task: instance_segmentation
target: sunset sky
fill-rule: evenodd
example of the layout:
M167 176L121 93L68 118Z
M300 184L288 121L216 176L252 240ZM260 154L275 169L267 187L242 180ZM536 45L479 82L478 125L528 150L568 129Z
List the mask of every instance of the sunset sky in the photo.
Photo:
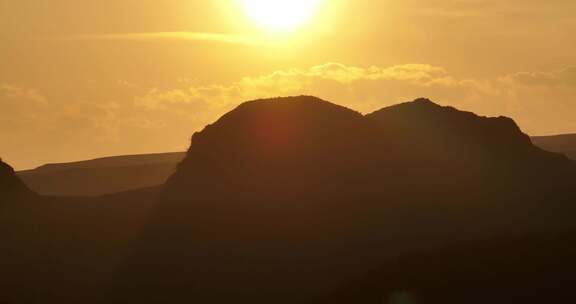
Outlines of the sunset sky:
M188 147L191 135L243 101L282 95L314 95L365 113L396 103L426 96L439 103L490 116L506 115L514 118L526 133L538 135L576 132L576 0L319 0L314 4L293 0L294 6L268 5L275 0L0 0L0 156L19 170L47 163L72 161L112 155L180 151Z

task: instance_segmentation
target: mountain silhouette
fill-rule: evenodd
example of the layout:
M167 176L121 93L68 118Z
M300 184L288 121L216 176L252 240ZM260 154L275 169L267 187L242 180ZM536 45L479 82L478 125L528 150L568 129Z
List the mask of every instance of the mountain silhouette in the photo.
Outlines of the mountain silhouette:
M572 159L576 160L576 134L562 134L564 135L546 136L538 136L532 138L533 142L544 149L550 151L564 154Z
M71 163L51 164L42 166L33 170L21 171L17 173L30 189L41 195L64 196L97 196L163 185L168 177L174 173L177 165L184 158L185 153L177 152L170 153L118 156Z
M185 156L184 152L118 156L78 162L45 165L35 169L16 172L18 176L30 189L41 195L64 196L96 196L137 189L158 186L164 183L175 171L178 164ZM572 159L576 159L576 140L574 135L567 134L554 136L539 136L530 138L535 145L548 151L564 154ZM444 141L444 150L456 151L458 147L447 148L445 139L435 139L428 135L429 144L433 144L438 148L440 140ZM461 148L470 150L470 146L461 146ZM476 148L482 143L475 143ZM499 147L506 147L505 143ZM411 127L408 123L405 127ZM481 147L479 151L486 149ZM441 106L433 105L437 108Z
M33 271L29 265L39 261L28 258L32 248L36 246L29 246L36 241L28 239L28 219L20 217L20 210L26 209L32 207L32 203L38 198L24 184L16 175L12 167L0 160L0 249L0 269L2 269L2 276L0 279L0 302L17 303L33 303L30 297L33 290L26 285L29 285L26 276L32 275ZM19 242L15 239L26 239L26 241ZM19 222L27 223L21 226Z
M448 154L452 159L460 157L470 158L474 157L478 159L493 157L507 157L515 159L531 150L535 150L528 136L522 133L520 129L512 119L504 117L489 118L478 116L470 112L463 112L451 107L442 107L427 99L420 98L412 102L400 104L385 108L367 115L367 118L380 126L382 133L386 136L396 138L413 149L424 148L428 154L444 154Z
M438 168L460 166L454 174L466 175L479 174L494 175L498 169L502 175L511 170L524 170L531 166L541 165L543 170L560 171L570 164L565 157L544 151L534 146L527 135L523 134L513 120L504 117L488 118L446 107L439 106L425 99L389 107L365 116L353 111L313 97L302 96L275 100L262 100L245 103L193 137L193 143L187 157L167 184L166 196L186 200L185 191L209 190L209 185L220 185L217 195L223 195L223 191L230 191L236 196L240 188L245 193L256 193L261 196L269 190L274 193L273 186L289 186L293 195L298 188L309 194L308 190L319 191L322 185L334 186L339 183L347 185L364 178L363 183L356 183L355 187L373 183L374 175L372 171L389 176L393 173L403 183L415 178L423 178L423 173L440 177ZM411 172L409 167L419 166L417 171ZM349 187L339 188L339 196ZM443 174L449 179L454 179L448 174ZM197 184L206 182L206 187Z
M105 291L121 261L127 258L142 230L146 219L154 208L156 198L162 187L147 188L97 197L49 197L38 195L26 187L9 165L0 161L0 273L0 303L98 303L86 298L86 294L97 294Z
M546 293L551 301L566 299L571 290L565 279L576 271L571 258L576 231L573 215L576 211L576 171L573 160L534 146L512 119L482 117L421 99L389 107L365 115L314 97L303 96L251 101L241 105L195 135L184 159L165 185L94 197L53 197L37 195L27 189L9 166L2 163L0 174L0 202L6 206L0 214L0 270L0 303L159 303L174 302L225 303L359 303L417 301L424 303L459 303L485 300L494 303L516 302L519 289L528 297L541 300ZM156 174L149 166L177 164L173 154L115 158L42 167L36 174L55 177L81 171L86 189L98 189L99 172L121 175L120 171ZM137 181L110 179L110 188L116 182L135 185ZM60 185L78 186L58 178Z
M18 177L17 177L13 168L0 160L0 200L3 204L0 204L0 208L2 208L2 205L6 204L18 199L22 199L34 195Z
M489 118L437 105L425 98L390 107L367 115L309 96L248 101L194 135L187 156L167 183L137 251L119 273L115 296L118 303L133 300L143 303L178 301L262 303L301 303L321 298L346 280L382 265L383 261L408 253L438 248L457 241L484 241L495 236L506 237L545 232L555 233L576 228L570 215L574 212L576 171L573 162L564 156L537 148L510 118Z
M37 174L42 174L58 172L74 169L91 169L109 167L126 167L157 164L172 163L177 163L182 160L182 152L173 152L169 153L142 154L132 155L127 155L107 157L75 162L48 164L44 165L32 170L20 171L20 173L34 172Z
M277 99L276 101L262 100L245 103L193 136L192 145L185 159L167 183L166 198L188 199L188 195L183 195L182 191L188 192L216 190L214 194L225 195L224 191L235 196L240 192L247 195L256 194L260 196L270 193L274 195L285 186L289 187L287 194L318 189L317 185L322 182L337 183L339 178L347 178L341 175L333 174L332 170L348 170L355 165L364 153L362 143L365 139L366 125L362 115L351 110L311 97ZM304 164L314 164L305 172L301 171ZM211 186L218 185L218 190Z

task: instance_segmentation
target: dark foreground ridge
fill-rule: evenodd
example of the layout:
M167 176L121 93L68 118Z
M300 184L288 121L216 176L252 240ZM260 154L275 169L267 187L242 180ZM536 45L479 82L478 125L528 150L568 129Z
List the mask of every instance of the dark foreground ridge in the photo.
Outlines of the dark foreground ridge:
M504 239L496 239L479 243L457 243L438 250L416 254L409 254L388 262L362 276L348 282L321 303L328 304L350 304L354 303L373 304L388 303L480 304L493 303L549 303L550 299L560 302L572 302L576 297L571 287L576 269L576 263L573 258L576 254L575 235L561 234L557 235L538 235L527 237Z
M329 293L348 280L378 267L385 261L408 253L434 249L458 241L484 241L496 236L505 238L541 232L568 231L576 227L568 214L574 212L574 166L565 156L537 149L512 120L504 117L488 118L438 105L425 99L390 107L365 116L353 111L313 97L303 96L247 102L195 135L186 158L168 182L161 202L138 252L123 268L118 291L119 303L137 296L129 290L146 293L137 300L149 303L184 300L217 303L305 303Z
M0 160L0 201L3 203L0 203L0 208L2 208L2 205L14 200L24 197L33 195L32 193L25 185L16 175L12 167L5 163Z
M76 202L74 212L53 197L48 211L58 220L50 222L46 244L57 243L59 232L75 227L81 238L68 240L68 247L91 257L55 251L51 254L55 261L73 259L80 268L69 269L56 262L42 272L76 284L74 289L30 283L29 289L40 295L49 294L54 303L61 303L72 296L62 290L81 290L97 295L89 303L359 303L479 303L478 298L493 303L542 303L544 293L537 290L542 286L554 289L543 302L572 300L564 277L575 272L570 254L557 254L575 252L571 240L575 238L576 168L567 157L537 148L509 117L488 118L438 105L424 98L365 115L314 97L304 96L246 102L194 136L185 158L163 188L102 197L88 203ZM57 223L68 216L83 224L62 226ZM526 283L507 289L510 280L521 280ZM66 210L68 215L54 216L54 210ZM154 208L140 210L139 202ZM107 215L116 214L116 225ZM129 215L139 209L137 220ZM66 275L53 269L68 269ZM489 277L491 270L502 275ZM457 280L465 277L469 285ZM76 291L76 299L85 299ZM553 259L554 267L545 266ZM99 242L89 242L96 235ZM515 270L526 270L517 276Z

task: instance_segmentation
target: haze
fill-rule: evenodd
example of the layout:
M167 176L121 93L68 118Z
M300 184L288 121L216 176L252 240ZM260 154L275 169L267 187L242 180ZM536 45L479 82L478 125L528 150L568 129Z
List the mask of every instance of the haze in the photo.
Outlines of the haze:
M19 169L30 168L46 163L87 159L99 156L186 150L191 135L243 101L256 98L303 94L314 95L367 113L391 104L423 96L484 115L505 115L514 118L524 131L532 135L576 133L576 2L571 0L469 0L423 1L325 0L309 20L291 31L273 32L246 15L237 0L162 0L110 0L88 1L60 0L2 0L0 5L0 149L3 159Z

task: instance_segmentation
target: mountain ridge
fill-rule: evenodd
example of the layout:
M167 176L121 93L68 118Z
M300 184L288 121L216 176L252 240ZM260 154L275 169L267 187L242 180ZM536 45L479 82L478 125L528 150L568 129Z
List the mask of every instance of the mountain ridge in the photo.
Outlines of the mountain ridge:
M4 197L2 200L4 204L0 204L0 208L1 206L9 201L21 199L32 196L33 194L26 186L17 176L13 168L9 165L0 160L0 198Z
M532 137L533 142L537 145L546 150L564 154L572 159L576 161L576 134L559 134L561 135L543 136L538 136Z
M89 169L97 167L129 166L138 165L172 162L180 159L182 152L166 152L162 153L133 154L102 157L86 160L72 162L54 163L45 164L33 169L23 170L18 171L19 174L33 174L48 173L67 170L70 169Z
M175 172L177 165L185 156L184 152L132 155L108 157L76 162L44 165L32 170L20 171L16 173L28 186L38 194L56 196L96 196L162 185Z
M310 303L342 290L351 303L362 303L356 289L384 299L387 291L398 286L386 280L386 269L402 269L408 271L400 286L407 290L429 288L425 281L411 280L421 269L439 269L443 265L458 268L460 262L475 268L481 251L463 250L463 260L450 260L451 251L430 257L424 253L469 242L480 248L492 245L495 238L507 240L528 236L576 235L573 215L576 211L576 172L572 160L534 147L516 124L505 118L491 119L441 107L422 100L367 116L313 97L301 96L262 100L244 104L193 136L192 145L174 175L162 186L90 198L36 197L34 205L23 204L4 215L0 237L12 250L0 253L0 261L10 274L0 286L0 303L13 292L36 296L54 303L73 303L89 294L97 295L89 303L160 303L173 302L279 304ZM524 260L544 264L555 255L543 250ZM506 247L507 252L541 244L531 240ZM518 257L492 252L503 263L516 263ZM523 287L527 294L538 295L536 283ZM371 269L384 269L384 276L367 276ZM362 285L345 288L353 278L361 278ZM489 289L483 297L499 299L499 293ZM439 296L451 296L450 289L441 289ZM557 265L569 266L571 262L563 257ZM538 282L534 272L528 272L531 282ZM561 278L546 277L551 286ZM458 280L458 275L446 275L446 280ZM561 248L562 244L553 240L548 243ZM513 291L501 290L508 299ZM384 285L371 289L373 281ZM502 286L504 279L489 286ZM482 284L469 289L479 291Z
M300 303L328 292L348 278L380 265L383 260L459 241L482 241L495 236L510 237L542 231L562 231L576 227L569 215L574 213L574 165L566 157L536 148L512 120L507 118L491 119L444 108L420 101L389 110L366 116L309 96L300 96L262 100L242 105L194 135L187 156L167 183L138 251L122 270L117 302L124 302L137 296L129 290L148 290L137 300L155 304L154 299L207 302L226 302L234 299L248 303ZM445 140L436 142L431 134L441 134ZM163 282L164 274L170 274L170 285Z
M172 152L170 153L163 153L132 155L99 158L92 160L58 164L47 164L32 170L17 171L17 175L25 182L27 186L39 194L48 195L76 196L81 195L97 196L111 193L161 185L176 171L177 164L184 159L186 152ZM402 107L418 105L422 108L431 108L433 112L449 111L455 113L464 113L468 116L495 121L500 121L503 125L509 124L509 129L519 131L518 126L509 118L501 116L497 117L479 116L470 112L463 112L451 107L438 105L426 98L420 98L415 101L389 106L363 116L366 117L373 117L386 112L392 112ZM536 136L530 138L535 145L542 149L549 151L566 155L576 161L576 135L567 134L555 136ZM435 142L448 140L440 136L428 136L430 141ZM266 100L256 100L240 106L249 107L250 103L255 104L266 102ZM113 180L103 178L96 180L93 176L116 176ZM522 135L521 139L524 145L528 144L526 137ZM405 119L413 123L415 118ZM484 146L484 142L474 144ZM469 153L464 150L459 153ZM472 148L472 143L467 145Z

